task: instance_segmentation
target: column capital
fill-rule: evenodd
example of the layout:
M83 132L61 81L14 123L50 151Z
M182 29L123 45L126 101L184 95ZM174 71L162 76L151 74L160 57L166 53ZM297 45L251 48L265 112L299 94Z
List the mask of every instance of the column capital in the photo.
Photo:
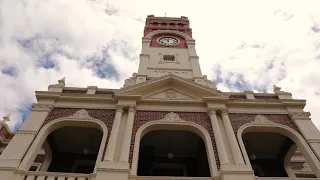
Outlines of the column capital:
M226 108L220 108L216 110L222 114L220 115L227 115L228 113L228 109Z
M208 108L208 111L209 115L216 115L217 113L217 109L215 108Z
M117 105L116 108L116 112L118 112L123 113L124 109L124 106L122 105Z
M130 112L135 113L136 111L136 106L134 105L130 105L128 108L128 112Z

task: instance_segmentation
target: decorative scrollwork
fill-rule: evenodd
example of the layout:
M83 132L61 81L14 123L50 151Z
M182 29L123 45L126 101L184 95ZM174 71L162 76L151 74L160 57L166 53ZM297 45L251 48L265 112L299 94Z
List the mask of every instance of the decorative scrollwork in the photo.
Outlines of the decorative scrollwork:
M160 119L163 121L185 121L181 119L178 114L174 113L175 112L171 112L167 114L164 119Z
M250 123L261 124L270 124L275 123L271 121L266 117L262 115L257 115L256 117L255 115L255 120Z

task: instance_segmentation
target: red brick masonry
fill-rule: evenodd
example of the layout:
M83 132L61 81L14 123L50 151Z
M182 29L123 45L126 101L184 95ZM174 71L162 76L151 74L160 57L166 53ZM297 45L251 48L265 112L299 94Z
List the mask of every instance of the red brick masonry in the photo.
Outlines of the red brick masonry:
M229 116L229 118L233 127L234 132L237 133L238 129L243 125L250 122L254 121L256 115L258 114L234 114L230 113ZM276 115L264 114L260 114L264 116L269 120L273 122L281 124L289 127L300 133L296 125L291 119L288 115Z
M108 135L106 144L105 149L106 149L108 142L108 141L112 127L115 115L115 110L97 109L86 109L89 113L90 117L98 119L104 123L107 126L108 130ZM43 126L53 120L64 117L72 116L76 111L81 110L82 109L72 108L54 108L49 114L44 123Z
M211 137L212 142L215 155L215 158L217 163L218 169L220 168L220 164L218 156L218 154L214 137L211 124L210 118L208 114L207 113L197 112L174 112L179 115L181 119L199 124L207 130ZM162 119L170 112L149 111L137 111L135 115L135 118L133 128L131 143L129 161L129 162L131 166L134 147L134 143L137 130L144 124L150 121L153 121Z

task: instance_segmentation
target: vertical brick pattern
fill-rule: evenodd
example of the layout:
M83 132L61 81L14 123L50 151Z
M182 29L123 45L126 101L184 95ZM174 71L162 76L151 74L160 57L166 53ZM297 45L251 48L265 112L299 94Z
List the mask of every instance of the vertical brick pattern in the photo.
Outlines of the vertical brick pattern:
M213 146L215 157L217 163L218 169L220 168L220 164L218 156L218 154L214 137L210 119L209 115L207 113L197 112L174 112L179 115L181 119L188 121L193 122L200 125L206 129L210 135ZM129 159L129 161L131 167L134 148L135 138L137 131L142 125L150 121L153 121L163 119L169 112L148 111L137 111L135 115L134 123L133 128L131 143Z
M98 119L104 123L107 126L108 130L108 135L106 144L104 150L106 149L111 131L115 115L115 110L95 109L86 109L89 113L90 117ZM58 118L67 117L72 115L77 111L82 109L74 108L54 108L49 114L44 123L43 126L51 121L56 119ZM102 159L104 157L104 153L103 155Z
M258 114L234 114L230 113L229 116L231 123L233 127L234 132L237 133L238 129L243 125L250 122L254 121L256 115ZM299 133L300 133L296 125L290 118L288 115L276 115L264 114L260 114L264 116L269 120L276 123L284 125L293 129Z

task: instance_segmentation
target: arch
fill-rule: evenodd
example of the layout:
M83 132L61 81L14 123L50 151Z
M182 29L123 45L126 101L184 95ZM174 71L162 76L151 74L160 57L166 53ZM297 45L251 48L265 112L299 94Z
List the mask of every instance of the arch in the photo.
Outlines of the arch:
M183 130L195 133L196 134L202 138L205 144L208 160L209 165L210 173L212 177L219 176L218 173L216 161L212 143L211 138L209 134L206 129L199 125L195 123L181 120L177 121L163 120L156 120L158 121L154 121L148 122L141 126L136 133L135 137L133 154L132 159L131 171L131 175L137 175L138 161L139 158L140 142L143 137L143 136L152 131L157 130Z
M52 153L51 148L47 140L46 140L43 145L43 148L45 152L45 158L40 170L41 171L47 171L51 163L52 159Z
M65 127L71 126L76 127L91 127L100 129L103 133L103 137L102 137L99 149L99 152L96 160L94 172L96 172L96 169L102 159L104 148L106 144L108 134L108 130L106 125L101 121L99 119L89 118L66 117L65 117L63 118L56 119L43 126L41 129L34 140L26 154L19 167L18 168L19 170L28 171L28 169L31 165L33 161L33 160L36 156L38 151L44 143L50 133L60 128Z
M166 33L175 34L182 37L187 41L188 40L193 40L190 36L184 33L179 31L169 30L155 30L157 31L153 31L149 33L144 37L147 38L151 38L156 35L158 34L162 34Z
M244 143L242 139L242 135L247 132L264 132L277 133L282 135L292 140L301 151L302 153L305 157L311 168L318 178L319 176L320 178L320 163L317 159L317 158L307 143L301 135L294 130L286 126L281 124L271 123L260 124L252 123L248 123L243 125L238 129L237 136L241 150L243 154L246 164L251 167L251 164L245 147Z

